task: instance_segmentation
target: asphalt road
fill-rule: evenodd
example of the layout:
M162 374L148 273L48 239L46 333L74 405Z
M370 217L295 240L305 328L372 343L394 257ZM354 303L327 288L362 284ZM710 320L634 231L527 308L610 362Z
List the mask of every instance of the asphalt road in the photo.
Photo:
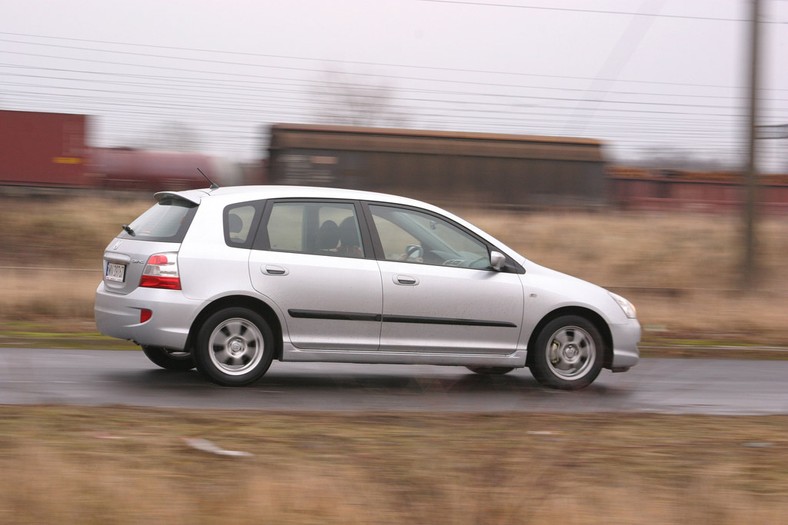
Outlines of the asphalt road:
M616 375L605 370L591 387L576 393L541 388L525 369L494 377L476 375L460 367L294 363L274 363L265 377L254 385L241 388L220 387L207 382L196 372L176 373L163 370L150 363L140 351L105 351L6 348L0 350L0 405L55 404L90 406L118 405L168 408L300 411L554 412L559 413L616 412L691 414L788 414L788 361L707 359L645 359L628 372Z

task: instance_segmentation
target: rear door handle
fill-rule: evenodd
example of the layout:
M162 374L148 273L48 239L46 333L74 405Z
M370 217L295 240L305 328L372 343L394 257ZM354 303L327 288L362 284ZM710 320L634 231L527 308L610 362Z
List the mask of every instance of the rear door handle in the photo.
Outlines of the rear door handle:
M395 275L394 280L395 284L413 286L418 285L419 281L415 277L404 275Z
M265 265L262 269L263 273L274 276L287 275L287 270L283 267L272 265Z

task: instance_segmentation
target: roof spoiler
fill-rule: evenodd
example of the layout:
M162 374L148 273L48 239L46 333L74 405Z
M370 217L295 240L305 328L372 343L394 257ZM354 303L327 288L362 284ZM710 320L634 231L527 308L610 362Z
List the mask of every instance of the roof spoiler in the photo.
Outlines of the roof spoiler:
M184 200L192 203L196 205L199 205L202 198L210 193L204 190L189 190L187 191L165 191L157 192L153 195L157 202L158 202L165 198L172 198Z

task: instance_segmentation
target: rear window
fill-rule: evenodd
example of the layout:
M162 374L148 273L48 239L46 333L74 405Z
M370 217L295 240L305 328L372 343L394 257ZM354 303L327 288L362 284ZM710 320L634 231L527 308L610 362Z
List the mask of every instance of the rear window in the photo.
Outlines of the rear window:
M129 225L131 232L125 230L118 237L139 240L169 242L181 242L187 232L197 208L196 204L181 199L167 198L160 201L141 215Z

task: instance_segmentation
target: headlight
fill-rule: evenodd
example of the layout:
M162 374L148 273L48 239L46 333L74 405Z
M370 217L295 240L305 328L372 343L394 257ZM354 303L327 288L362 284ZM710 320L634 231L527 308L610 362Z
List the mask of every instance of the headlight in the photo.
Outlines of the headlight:
M636 309L633 304L623 297L609 291L610 296L616 301L623 311L627 317L633 319L637 317Z

